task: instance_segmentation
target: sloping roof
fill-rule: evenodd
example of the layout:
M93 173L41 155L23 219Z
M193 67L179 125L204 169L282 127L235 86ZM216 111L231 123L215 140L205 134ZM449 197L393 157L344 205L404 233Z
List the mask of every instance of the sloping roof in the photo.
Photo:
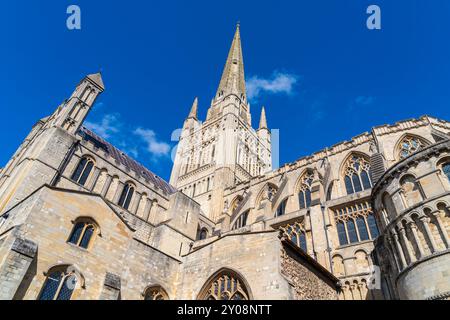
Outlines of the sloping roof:
M171 194L175 193L177 189L164 180L156 175L141 164L127 155L99 136L85 127L81 127L79 133L83 140L92 142L97 148L104 150L107 154L130 170L135 172L138 176L152 183L157 187L161 189L166 193Z

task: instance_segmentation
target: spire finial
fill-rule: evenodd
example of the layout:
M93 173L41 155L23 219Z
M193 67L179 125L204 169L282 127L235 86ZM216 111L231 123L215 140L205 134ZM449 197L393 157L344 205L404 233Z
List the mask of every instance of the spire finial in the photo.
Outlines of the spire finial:
M195 97L194 101L192 105L190 113L188 117L188 119L190 118L197 119L198 107L198 97Z
M243 98L244 101L246 101L246 94L243 57L242 52L240 32L240 22L238 22L232 43L223 72L222 76L216 96L216 99L225 95L232 93L238 96Z
M262 109L260 119L259 129L267 129L267 122L265 110L265 108L263 105Z

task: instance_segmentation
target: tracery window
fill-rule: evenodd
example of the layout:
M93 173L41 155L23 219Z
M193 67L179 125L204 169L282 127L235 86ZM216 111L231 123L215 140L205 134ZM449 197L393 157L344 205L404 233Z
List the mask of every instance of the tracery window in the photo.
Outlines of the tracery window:
M71 179L77 183L84 186L91 172L94 165L94 161L90 159L85 157L80 160L80 161L76 169L73 173Z
M129 183L127 184L126 184L119 199L118 205L125 209L128 209L132 199L135 189L133 185Z
M373 240L378 237L379 234L378 229L371 206L369 202L363 202L335 210L335 218L338 237L340 246L350 244L368 240Z
M81 219L76 222L74 227L69 238L68 242L80 247L87 249L89 248L92 241L97 228L93 222L88 219Z
M78 280L77 277L73 271L69 271L69 267L57 267L50 271L49 272L39 297L39 300L70 300Z
M289 224L281 228L289 240L304 251L307 252L307 241L306 232L302 223L296 222L292 225L289 225Z
M168 296L164 289L163 289L160 287L151 287L146 290L144 294L144 300L169 300Z
M301 179L301 181L298 196L300 209L309 208L311 205L311 186L314 178L314 174L311 172L307 172Z
M278 217L284 215L286 212L287 199L288 200L287 198L281 202L278 207L275 213L275 216Z
M248 292L244 285L242 281L239 277L234 274L230 272L223 272L218 275L206 288L203 295L200 296L200 299L209 300L249 300Z
M402 140L399 145L399 149L398 153L399 159L403 159L416 152L422 149L426 144L423 140L417 137L411 136L407 136L402 139Z
M345 185L348 195L368 189L372 188L371 174L371 170L369 161L365 158L361 156L357 155L353 155L347 162L345 168Z
M247 212L242 213L239 217L235 222L231 230L233 230L241 228L245 226L246 226L247 222L248 214L249 214L249 210L245 211Z

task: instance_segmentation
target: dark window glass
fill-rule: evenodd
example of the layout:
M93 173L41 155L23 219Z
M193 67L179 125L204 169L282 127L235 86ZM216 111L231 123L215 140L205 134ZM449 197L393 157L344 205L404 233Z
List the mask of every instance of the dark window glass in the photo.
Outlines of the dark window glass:
M368 224L369 228L372 238L373 239L377 238L379 234L377 226L375 219L373 215L369 215L367 219Z
M307 252L307 247L306 236L304 232L300 232L299 237L299 244L300 248L304 251Z
M202 229L199 234L199 240L203 240L207 238L207 231L206 229Z
M359 192L363 190L361 184L360 180L358 175L354 174L352 176L353 185L354 185L355 192Z
M70 237L69 240L70 243L77 245L82 232L85 225L85 223L81 222L80 222L76 224Z
M450 182L450 163L446 163L448 164L443 165L443 171L445 175L446 175Z
M287 199L285 200L283 200L278 207L276 212L276 216L281 216L285 214L286 204L287 203Z
M94 227L92 226L88 226L85 230L83 237L80 243L80 247L87 249L91 238L94 232Z
M309 189L305 191L306 204L306 208L307 207L309 208L311 205L311 193Z
M125 203L123 207L126 209L128 209L131 202L132 197L134 192L134 188L132 186L129 190Z
M82 175L79 180L78 183L84 186L86 182L93 167L93 162L91 161L89 161L86 166L84 170Z
M349 194L349 195L354 193L353 185L352 184L351 180L349 176L345 176L345 183L347 194Z
M362 217L358 217L356 221L360 237L361 241L369 240L369 236L364 218Z
M71 297L77 281L76 277L73 275L68 275L70 276L66 276L63 283L57 298L56 300L70 300Z
M300 210L301 209L302 209L306 208L305 197L305 195L303 191L300 191L298 195L299 199Z
M79 163L75 171L72 176L72 180L78 182L79 179L82 173L85 166L86 166L87 160L86 158L83 158Z
M361 173L361 177L364 189L364 190L369 189L371 188L371 184L369 176L367 172L366 171L362 171Z
M59 272L54 272L50 274L47 278L41 293L39 300L53 300L56 294L59 287L59 285L63 275L62 272L58 271Z
M130 185L126 185L123 190L121 195L119 199L118 205L124 208L124 209L128 209L131 202L132 197L134 192L134 188Z
M340 222L337 223L337 228L338 232L339 242L341 246L343 245L347 245L348 243L348 241L345 229L344 223Z
M358 236L357 236L355 224L353 219L349 219L347 223L347 227L350 243L353 243L358 242Z

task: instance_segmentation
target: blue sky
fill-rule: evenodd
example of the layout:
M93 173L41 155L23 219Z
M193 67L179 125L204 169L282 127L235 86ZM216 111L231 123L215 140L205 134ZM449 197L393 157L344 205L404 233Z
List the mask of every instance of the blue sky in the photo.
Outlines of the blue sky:
M414 1L351 0L241 1L114 1L60 0L56 1L9 1L4 3L0 12L0 33L2 41L0 53L0 105L4 119L0 128L2 139L0 166L4 165L37 120L52 113L59 103L70 95L78 81L86 74L102 70L106 88L88 119L91 126L120 148L129 153L162 177L168 179L171 169L170 150L174 145L170 138L173 130L181 126L196 95L200 101L200 118L204 119L206 111L218 85L237 21L240 21L247 81L253 81L252 113L254 126L258 124L261 105L266 106L269 127L280 129L280 163L289 162L369 130L374 126L428 114L450 121L450 40L450 0ZM71 4L80 5L82 15L82 30L72 32L66 28L66 8ZM382 14L382 30L369 31L366 27L366 8L371 4L379 4Z

